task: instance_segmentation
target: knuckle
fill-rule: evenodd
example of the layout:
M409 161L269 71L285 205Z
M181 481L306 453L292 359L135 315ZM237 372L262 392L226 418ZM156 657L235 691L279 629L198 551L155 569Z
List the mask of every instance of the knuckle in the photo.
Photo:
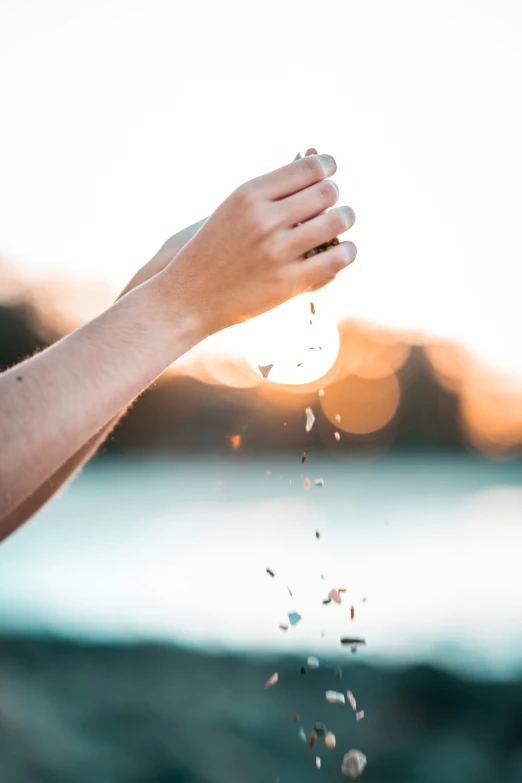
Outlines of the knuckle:
M238 204L243 207L250 207L254 205L255 201L255 187L252 181L245 183L239 187L234 192L235 199Z

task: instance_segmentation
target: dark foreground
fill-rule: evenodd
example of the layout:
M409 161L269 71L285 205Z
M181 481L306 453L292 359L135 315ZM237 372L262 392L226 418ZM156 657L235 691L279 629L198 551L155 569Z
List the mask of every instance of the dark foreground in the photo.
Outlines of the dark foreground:
M207 655L166 646L84 646L59 640L0 639L0 783L207 783L262 782L303 783L308 780L341 781L341 758L351 747L365 752L369 763L360 780L366 783L522 783L522 679L507 684L467 682L427 666L395 670L365 666L362 655L346 657L341 683L334 678L335 662L321 661L320 669L300 675L301 659L249 659L241 657ZM315 721L323 721L337 736L337 749L327 751L321 739L313 750L300 740L291 716L297 711L308 734ZM350 707L326 702L325 690L352 690L366 717L358 723ZM262 685L275 670L279 672L279 683L265 691ZM322 757L322 769L315 768L315 755Z

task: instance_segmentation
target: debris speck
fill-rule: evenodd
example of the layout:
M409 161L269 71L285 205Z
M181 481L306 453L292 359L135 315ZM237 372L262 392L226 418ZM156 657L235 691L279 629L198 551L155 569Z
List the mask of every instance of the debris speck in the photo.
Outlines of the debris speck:
M355 616L355 610L354 606L351 606L351 620L354 620Z
M312 315L316 315L314 303L310 302L310 306Z
M299 723L300 719L300 717L298 713L295 713L293 716L293 722L294 724Z
M336 589L332 589L329 593L328 597L336 603L341 605L341 598L338 591Z
M322 478L316 478L318 479L314 479L313 484L316 486L324 486L324 479Z
M294 612L290 612L292 613L288 613L289 620L291 625L295 625L300 621L301 617L300 613Z
M325 736L325 744L328 749L334 749L336 746L336 740L335 735L331 732L327 732Z
M305 428L306 432L310 432L312 428L315 421L315 417L311 408L307 407L305 410L306 416L307 418Z
M363 597L362 600L363 603L366 603L367 599L366 597Z
M300 669L300 673L301 675L305 675L307 674L307 670L306 666L302 665Z
M367 762L366 756L361 752L357 750L351 750L344 756L341 769L342 774L352 778L353 779L357 778L363 771Z
M320 388L318 393L319 397L323 397L324 395L324 389Z
M340 435L338 431L337 430L334 434L335 439L338 441L340 441Z
M306 461L307 457L307 453L308 452L304 451L301 460L302 464L304 464Z
M280 624L279 627L282 631L287 631L288 629L288 625Z
M350 704L354 712L355 710L356 712L356 701L354 696L352 692L348 690L347 693L347 697Z
M287 589L290 596L293 597L293 594L289 587L287 585Z
M309 656L307 662L308 667L312 669L316 669L319 668L319 662L317 658L313 656Z
M265 379L267 378L270 372L273 367L273 364L272 364L264 366L258 365L259 370Z
M342 678L342 671L339 669L337 669L335 673L335 675L336 679L340 681Z
M266 571L270 576L275 577L275 573L271 570L272 569L266 568Z
M23 377L21 376L17 376L17 379L15 379L19 382L22 382L23 381Z
M309 478L305 478L303 483L305 489L309 489L311 485L310 479Z
M303 728L301 727L299 730L299 736L305 743L307 740L306 734Z
M336 422L340 424L341 418L340 414L335 414L335 418L334 416Z
M278 673L276 672L268 679L264 686L264 689L268 689L274 685L278 682Z
M315 532L316 539L319 539L320 537L320 532L318 531Z
M235 435L228 435L226 439L230 447L235 450L239 449L241 445L241 435L237 434Z
M360 644L365 646L366 642L364 639L347 637L342 637L340 641L342 645L343 644L348 645L348 644L354 646Z
M332 690L326 691L326 699L331 703L338 703L345 704L345 697L343 693L337 692Z
M302 363L298 363L297 366L298 367L302 366Z
M314 746L317 740L317 734L315 731L311 731L308 737L308 745L311 749Z
M338 592L339 594L344 593L348 592L346 588L338 588Z
M331 604L331 598L329 598L324 600L321 602L325 605L329 604L330 602Z
M321 768L321 761L320 757L316 756L315 761L317 770Z
M364 718L364 710L363 710L356 713L356 720L358 721Z
M323 736L326 732L326 728L324 723L320 722L316 722L314 726L314 730L317 734L319 736Z

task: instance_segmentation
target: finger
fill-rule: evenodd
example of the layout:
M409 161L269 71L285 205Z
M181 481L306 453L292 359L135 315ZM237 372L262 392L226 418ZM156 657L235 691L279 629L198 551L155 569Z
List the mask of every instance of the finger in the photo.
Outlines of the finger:
M288 252L296 258L301 256L308 251L348 231L355 224L355 214L351 208L343 205L322 214L288 231L284 240Z
M327 278L323 281L315 285L311 286L309 290L313 292L317 291L323 288L331 282L336 279L335 275Z
M297 159L301 159L301 155L299 151L297 155L294 159L294 161L299 160Z
M320 155L311 155L286 165L269 173L256 178L250 184L255 188L255 192L268 200L276 201L297 193L304 189L321 182L331 176L338 169L332 156L325 154Z
M357 249L353 242L347 241L334 246L303 261L297 261L293 266L290 273L294 277L297 287L304 292L313 286L319 285L328 278L333 277L354 261L357 254Z

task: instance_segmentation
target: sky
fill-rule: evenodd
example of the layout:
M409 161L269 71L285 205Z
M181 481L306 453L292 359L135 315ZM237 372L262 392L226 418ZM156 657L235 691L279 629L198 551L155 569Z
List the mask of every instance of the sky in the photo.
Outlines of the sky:
M460 341L492 368L522 375L518 345L522 325L519 223L522 170L520 93L522 6L518 0L440 0L436 2L328 0L321 2L194 2L111 0L71 3L64 0L3 0L0 9L0 257L31 274L35 282L57 272L81 281L101 280L120 290L170 235L210 214L240 184L288 163L311 146L336 158L339 202L354 208L357 223L344 237L358 246L357 261L316 297L332 322L349 316L392 328Z

